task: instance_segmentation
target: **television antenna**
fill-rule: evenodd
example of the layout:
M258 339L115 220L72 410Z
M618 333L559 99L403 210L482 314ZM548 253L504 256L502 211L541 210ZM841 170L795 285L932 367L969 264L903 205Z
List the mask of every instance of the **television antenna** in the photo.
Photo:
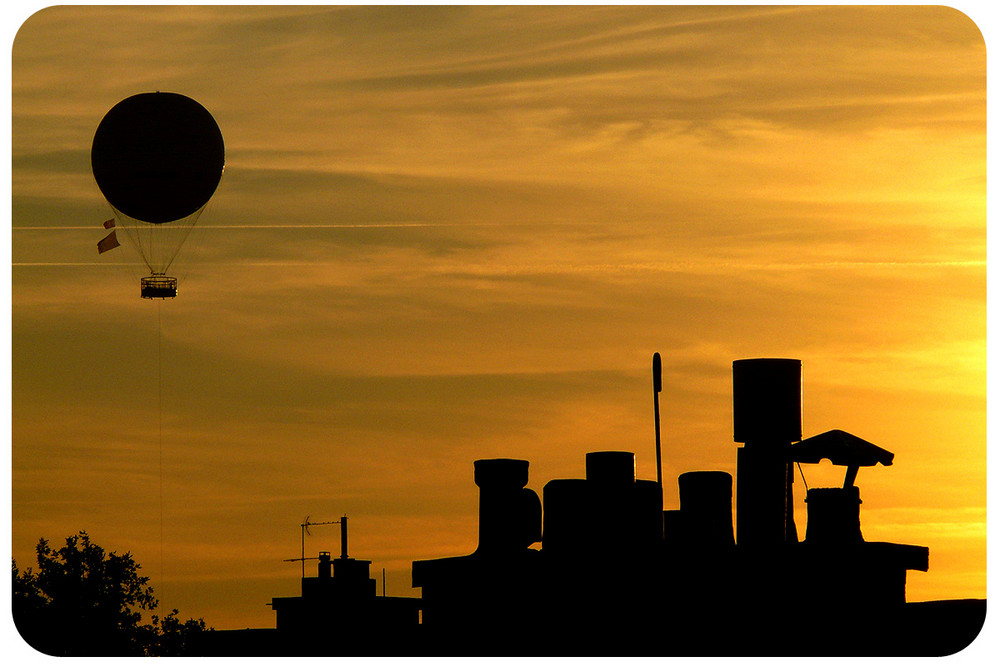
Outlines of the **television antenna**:
M301 553L300 558L284 559L287 562L301 561L302 565L302 577L305 578L305 561L318 559L315 557L305 557L304 552L304 539L307 534L311 536L308 526L318 526L323 525L342 524L346 529L347 516L345 513L340 520L333 521L311 522L308 514L300 525L301 543ZM346 558L346 530L342 530L342 552Z

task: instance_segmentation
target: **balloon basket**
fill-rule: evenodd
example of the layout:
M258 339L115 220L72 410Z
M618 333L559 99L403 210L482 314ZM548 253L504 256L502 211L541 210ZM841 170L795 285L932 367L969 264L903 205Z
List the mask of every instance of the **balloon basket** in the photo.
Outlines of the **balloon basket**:
M150 299L159 298L163 299L176 297L177 293L177 278L159 275L155 275L141 278L140 282L141 292L141 297Z

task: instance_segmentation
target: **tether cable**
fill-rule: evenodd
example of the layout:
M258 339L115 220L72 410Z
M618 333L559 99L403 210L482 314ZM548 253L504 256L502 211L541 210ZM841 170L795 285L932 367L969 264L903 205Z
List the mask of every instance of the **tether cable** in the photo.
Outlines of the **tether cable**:
M163 429L162 406L162 322L161 299L157 303L157 355L158 435L159 481L160 564L160 578L161 598L164 585L164 505L163 482Z

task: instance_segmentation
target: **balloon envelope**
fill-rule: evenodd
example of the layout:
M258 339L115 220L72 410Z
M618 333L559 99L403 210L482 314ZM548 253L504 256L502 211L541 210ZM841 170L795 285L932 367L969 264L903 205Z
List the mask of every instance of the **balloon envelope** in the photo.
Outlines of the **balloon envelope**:
M114 208L128 216L147 223L160 224L181 219L199 210L209 201L220 181L224 166L224 145L221 131L210 113L196 101L176 93L155 92L138 94L121 101L106 114L96 131L92 149L92 166L95 179L103 195Z

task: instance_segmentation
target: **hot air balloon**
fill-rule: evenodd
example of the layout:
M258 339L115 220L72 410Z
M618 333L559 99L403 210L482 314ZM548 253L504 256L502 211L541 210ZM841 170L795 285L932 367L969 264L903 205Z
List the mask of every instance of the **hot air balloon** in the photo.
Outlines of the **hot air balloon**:
M134 95L118 103L105 116L96 130L91 154L94 177L100 190L110 205L118 222L150 271L150 275L140 278L140 293L142 298L173 298L177 292L177 279L166 274L173 260L219 184L224 167L224 143L220 129L211 114L195 100L177 93L155 92Z

